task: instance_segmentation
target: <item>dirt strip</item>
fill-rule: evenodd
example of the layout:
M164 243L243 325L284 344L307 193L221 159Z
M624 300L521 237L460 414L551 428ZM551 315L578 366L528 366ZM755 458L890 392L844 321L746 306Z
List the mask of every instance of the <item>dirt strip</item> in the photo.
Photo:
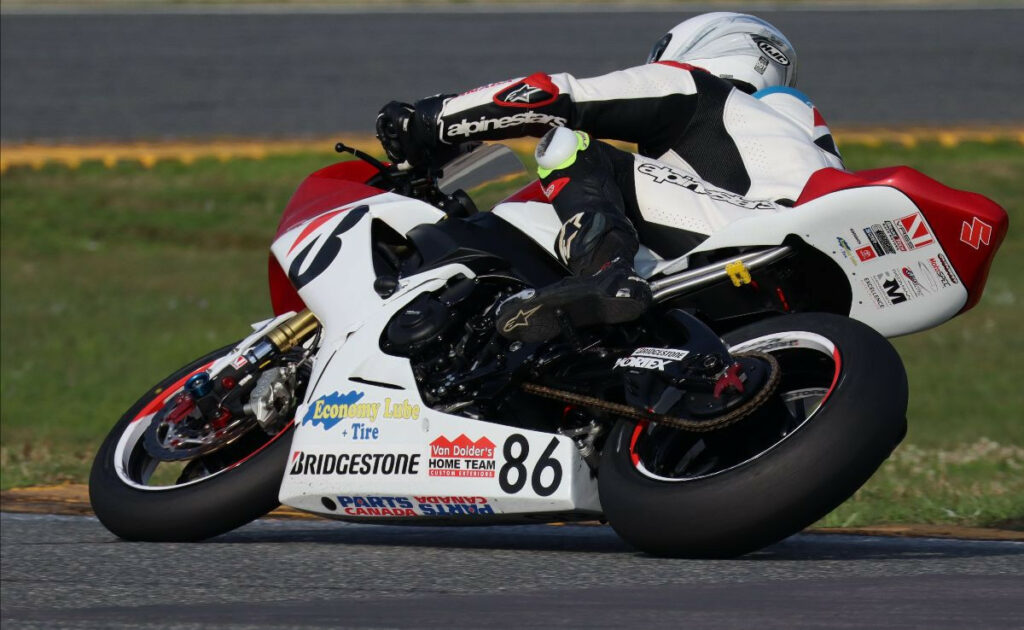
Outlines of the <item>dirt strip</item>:
M23 513L68 515L92 515L87 486L83 484L64 484L12 489L0 493L0 511ZM973 540L1006 541L1024 541L1024 531L944 525L909 524L905 525L885 525L869 527L819 528L808 529L807 533L905 537L951 538ZM318 517L283 505L263 518L288 519L320 519ZM596 521L579 524L600 525Z
M137 163L148 169L162 161L175 161L190 164L199 159L213 158L222 161L237 159L264 159L271 156L312 152L328 154L337 140L377 153L380 148L375 138L367 133L339 133L332 137L276 140L242 139L220 139L142 143L55 144L45 143L8 144L0 146L0 174L16 167L40 169L50 164L59 164L74 169L87 162L99 162L111 169L120 163ZM991 143L1000 142L1014 142L1024 145L1024 128L1019 125L992 126L918 127L901 128L859 127L838 128L833 132L840 146L859 145L874 147L890 144L912 147L922 143L936 143L943 148L954 148L965 142ZM538 141L532 137L502 141L517 150L531 152ZM628 148L624 143L613 143Z

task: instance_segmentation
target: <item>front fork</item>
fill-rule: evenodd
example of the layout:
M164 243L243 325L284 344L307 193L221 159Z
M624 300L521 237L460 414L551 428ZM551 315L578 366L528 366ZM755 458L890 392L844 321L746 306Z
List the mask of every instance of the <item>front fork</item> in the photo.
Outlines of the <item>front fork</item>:
M251 343L230 363L208 372L201 372L193 376L186 382L185 388L205 418L214 417L226 411L236 416L246 413L245 403L259 373L272 361L302 343L319 329L321 323L310 310L306 309L275 325Z

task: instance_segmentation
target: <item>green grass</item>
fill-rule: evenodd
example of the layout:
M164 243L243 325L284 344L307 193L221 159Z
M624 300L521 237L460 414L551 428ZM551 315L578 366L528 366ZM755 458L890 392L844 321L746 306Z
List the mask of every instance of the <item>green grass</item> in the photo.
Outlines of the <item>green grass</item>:
M90 163L75 171L56 166L37 171L16 168L0 178L0 276L2 291L0 346L0 468L3 488L67 480L85 481L94 450L108 429L140 392L183 363L245 334L247 323L269 314L265 277L267 246L281 209L302 177L333 159L328 153L247 161L201 161L189 166L163 162L150 170L126 164L111 170ZM974 310L936 329L894 340L907 366L911 387L908 439L867 486L823 522L828 525L862 525L895 522L983 524L1019 523L1024 515L1024 394L1016 361L1024 354L1024 333L1020 329L1024 288L1017 270L1024 265L1023 239L1012 229L993 267L985 297ZM954 150L930 146L844 149L851 169L907 163L952 186L977 191L994 198L1015 217L1024 203L1024 153L1017 144L968 144Z

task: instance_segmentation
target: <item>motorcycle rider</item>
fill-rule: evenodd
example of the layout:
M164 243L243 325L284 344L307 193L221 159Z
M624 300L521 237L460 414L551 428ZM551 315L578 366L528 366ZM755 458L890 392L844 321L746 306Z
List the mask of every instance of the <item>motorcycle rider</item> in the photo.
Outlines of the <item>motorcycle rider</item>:
M636 224L646 225L644 237L675 241L678 256L693 248L716 228L750 210L774 210L794 203L812 173L822 168L843 166L827 125L806 96L796 90L797 58L791 42L770 23L747 14L714 12L679 23L655 44L645 65L580 80L569 74L537 74L483 86L459 95L439 94L410 105L393 101L382 108L377 118L377 134L392 161L417 165L442 162L460 142L543 135L535 153L545 193L563 222L556 248L574 276L549 286L523 292L501 304L496 324L501 335L533 343L555 337L561 330L560 316L577 326L629 321L640 316L653 300L649 286L632 268L640 244ZM658 226L657 214L667 208L690 213L693 232ZM638 156L594 140L590 136L637 143Z

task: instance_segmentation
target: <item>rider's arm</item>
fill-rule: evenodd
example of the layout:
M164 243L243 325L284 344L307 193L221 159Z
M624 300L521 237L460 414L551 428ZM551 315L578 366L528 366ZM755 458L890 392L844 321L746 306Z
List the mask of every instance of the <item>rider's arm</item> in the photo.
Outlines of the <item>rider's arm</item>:
M526 136L540 136L553 126L564 126L585 131L597 137L651 145L669 144L679 136L689 123L695 111L702 81L689 67L681 64L656 63L614 72L599 77L578 79L567 73L550 75L538 73L526 77L484 86L457 96L433 97L417 104L417 108L433 106L436 112L435 139L448 145L471 140L496 140Z

